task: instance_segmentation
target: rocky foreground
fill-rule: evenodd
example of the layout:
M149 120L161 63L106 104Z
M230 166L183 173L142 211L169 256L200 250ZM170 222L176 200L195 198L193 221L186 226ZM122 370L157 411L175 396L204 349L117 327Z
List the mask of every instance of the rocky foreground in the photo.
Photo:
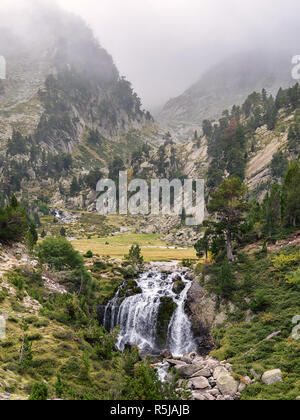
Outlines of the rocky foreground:
M219 361L208 356L204 357L198 356L194 351L178 360L170 359L165 359L169 366L175 368L180 374L181 378L179 382L180 386L184 387L191 390L193 400L198 400L202 401L209 400L230 400L232 401L241 399L241 393L250 385L260 378L254 371L250 373L254 378L253 380L248 376L242 377L233 373L231 364L224 361ZM280 370L276 369L271 371L265 372L261 379L267 385L271 385L278 382L282 382L282 374Z

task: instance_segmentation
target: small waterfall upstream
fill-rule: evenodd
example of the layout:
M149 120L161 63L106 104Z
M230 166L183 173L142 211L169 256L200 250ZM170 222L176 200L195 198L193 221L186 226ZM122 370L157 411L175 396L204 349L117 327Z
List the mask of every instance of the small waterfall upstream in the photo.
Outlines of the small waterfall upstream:
M120 350L124 350L126 344L133 344L150 353L156 352L163 349L158 348L157 343L157 326L159 309L161 304L161 298L168 298L174 302L175 309L170 321L167 329L166 348L171 351L174 357L180 357L196 348L191 328L191 324L187 315L185 314L184 307L188 292L191 286L191 281L186 279L185 275L179 272L175 272L169 275L153 269L142 274L136 281L142 293L125 298L119 307L120 299L120 289L102 312L102 325L108 330L112 330L116 325L120 326L120 333L117 342L117 346ZM179 280L181 283L181 290L177 294L174 290L174 283Z

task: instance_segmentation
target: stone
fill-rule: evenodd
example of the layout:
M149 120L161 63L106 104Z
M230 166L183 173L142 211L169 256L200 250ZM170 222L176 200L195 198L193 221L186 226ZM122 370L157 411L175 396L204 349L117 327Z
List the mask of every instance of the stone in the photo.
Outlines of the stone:
M255 379L260 379L261 377L261 375L257 373L254 369L250 369L250 372Z
M193 376L198 370L199 372L199 366L190 364L192 365L176 365L175 367L180 373L183 378L189 378Z
M214 396L207 392L204 393L205 400L212 401L216 400L215 399Z
M232 372L232 365L228 363L226 363L225 368L230 372Z
M239 393L242 393L246 388L246 384L241 382L239 385L238 390Z
M199 401L204 401L206 400L204 395L203 394L203 393L195 391L193 393L192 391L192 396L194 400Z
M219 395L220 393L218 389L216 388L209 390L208 393L213 396L215 397Z
M185 363L188 364L192 364L192 360L187 356L183 356L181 360Z
M213 370L219 366L219 362L216 360L212 359L208 359L206 363L206 366L211 369Z
M252 383L252 382L249 376L245 376L244 378L243 376L242 382L246 384L246 386L250 386Z
M296 400L300 400L300 396L298 396L297 398L296 396Z
M219 366L215 368L213 373L213 377L216 381L217 380L221 373L226 373L226 374L228 373L224 366Z
M196 377L198 378L194 378L191 380L192 386L195 389L205 389L210 388L210 385L207 379L208 378L202 377Z
M186 363L180 360L170 359L166 359L167 362L172 366L185 366L186 364Z
M196 357L192 360L192 362L193 364L202 365L204 366L205 364L203 357L199 356L198 356Z
M264 373L262 377L262 381L267 385L272 385L276 383L283 382L282 375L282 373L280 369L273 369L275 370L271 370Z
M192 377L200 377L200 376L208 378L211 377L211 373L209 369L207 368L205 369L201 369L201 370L196 372Z
M229 373L221 372L217 379L217 387L224 396L227 395L232 396L236 394L237 393L239 384L238 383Z

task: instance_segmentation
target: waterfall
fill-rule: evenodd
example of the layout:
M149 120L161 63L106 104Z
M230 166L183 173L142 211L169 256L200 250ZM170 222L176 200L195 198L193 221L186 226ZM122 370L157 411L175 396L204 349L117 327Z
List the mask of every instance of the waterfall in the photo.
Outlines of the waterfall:
M142 274L137 280L138 286L143 292L124 299L120 306L119 289L114 297L104 309L102 324L108 331L118 325L120 328L120 332L117 342L117 346L121 351L124 350L126 344L133 344L150 353L156 352L160 350L157 345L157 324L158 314L161 302L161 298L168 297L172 299L176 306L167 329L166 346L172 353L174 357L180 357L186 353L195 350L196 347L191 329L191 324L187 315L185 314L184 307L188 292L191 286L191 282L183 274L176 272L168 275L164 273L158 272L154 269ZM183 289L180 294L173 291L174 282L179 279L181 280Z

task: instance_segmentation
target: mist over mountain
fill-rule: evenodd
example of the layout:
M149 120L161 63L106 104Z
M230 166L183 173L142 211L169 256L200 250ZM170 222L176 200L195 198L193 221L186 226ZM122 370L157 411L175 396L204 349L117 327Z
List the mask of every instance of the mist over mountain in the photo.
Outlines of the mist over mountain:
M194 84L181 95L168 101L163 108L161 112L157 115L157 119L162 123L176 128L194 126L198 127L204 119L214 119L220 117L221 112L225 109L229 109L234 105L240 105L251 92L256 91L260 92L264 88L270 93L275 95L280 87L284 88L293 84L291 73L292 66L291 62L292 54L287 52L267 52L260 50L241 53L230 57L213 67L202 76L197 83Z
M75 143L80 143L87 128L97 130L105 137L116 139L120 133L126 131L131 127L139 128L151 121L151 116L142 111L140 98L134 93L130 83L120 76L119 72L108 52L102 48L91 30L82 19L53 5L34 7L22 20L19 13L4 15L0 19L1 36L0 43L0 50L7 62L7 78L1 82L0 101L1 124L0 131L2 139L10 137L14 129L19 129L25 135L31 134L41 144L70 151Z

